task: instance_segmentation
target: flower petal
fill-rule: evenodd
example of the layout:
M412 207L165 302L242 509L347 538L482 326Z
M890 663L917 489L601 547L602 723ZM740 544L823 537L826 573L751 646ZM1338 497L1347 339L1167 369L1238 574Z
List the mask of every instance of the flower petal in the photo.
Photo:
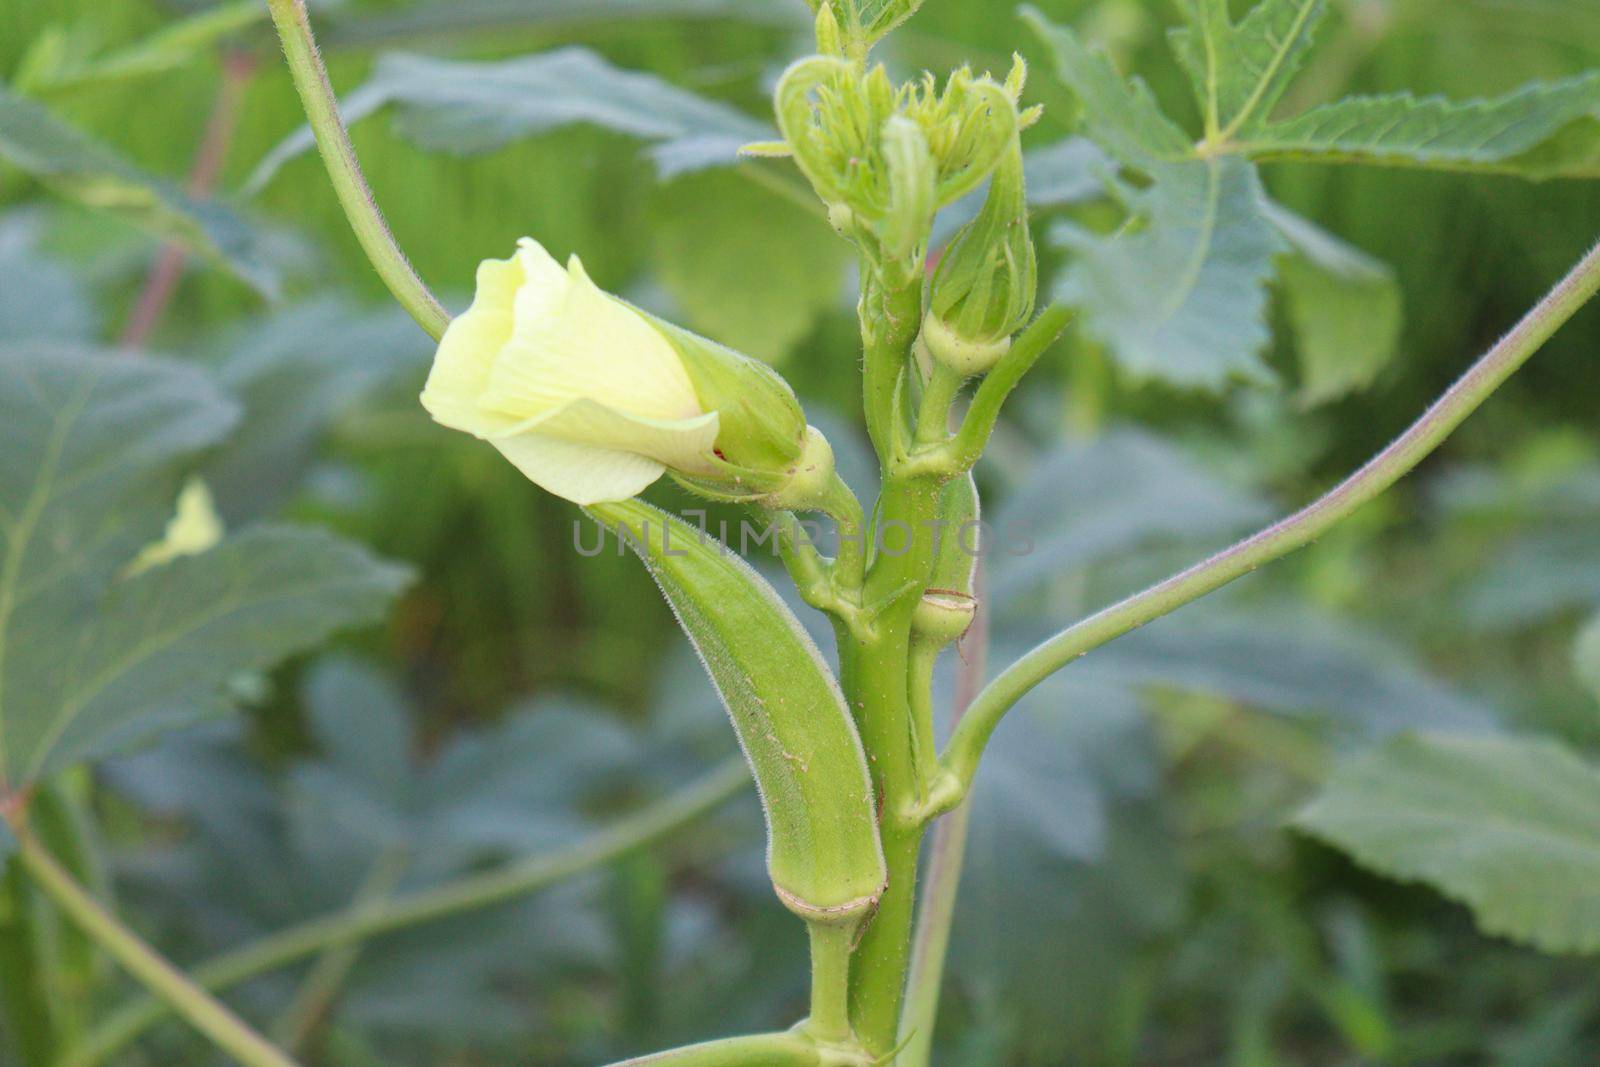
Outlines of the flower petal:
M569 284L558 309L529 302L527 316L519 303L513 334L493 366L480 400L487 409L517 417L530 417L582 398L595 400L613 409L649 419L682 420L705 413L676 349L641 313L595 286L574 256L569 266Z
M691 474L713 472L716 468L712 458L720 423L719 414L711 413L684 420L660 420L637 417L586 399L573 402L519 424L493 439L531 434L589 446L623 451L647 457L672 469Z
M483 410L478 403L498 354L512 335L514 324L514 307L526 273L521 257L509 260L486 260L478 267L476 295L470 309L452 321L442 340L420 401L436 421L443 425L482 437L510 426L516 419Z
M625 500L636 496L660 477L666 469L659 462L637 455L565 441L536 434L496 438L491 442L530 480L552 494L581 505Z

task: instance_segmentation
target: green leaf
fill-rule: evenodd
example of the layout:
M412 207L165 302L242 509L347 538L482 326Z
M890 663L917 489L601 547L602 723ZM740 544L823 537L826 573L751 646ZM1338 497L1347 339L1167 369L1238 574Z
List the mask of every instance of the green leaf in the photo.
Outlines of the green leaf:
M1055 75L1074 92L1083 105L1086 134L1126 165L1143 168L1156 161L1193 160L1193 145L1184 130L1164 115L1146 85L1140 79L1124 80L1101 49L1089 50L1071 29L1051 22L1035 8L1025 6L1022 16L1053 54Z
M253 530L205 552L122 578L136 551L159 533L184 470L234 423L235 408L195 369L122 355L29 345L0 351L0 728L0 790L18 790L77 761L93 759L171 723L229 709L228 684L242 672L261 669L339 629L378 618L407 579L404 572L322 532L281 529Z
M678 304L691 328L736 349L776 364L810 333L821 316L841 305L850 247L816 214L730 173L709 173L673 183L661 191L655 237L656 275ZM762 219L761 227L726 224L729 218Z
M1067 223L1055 228L1051 237L1071 254L1070 266L1058 286L1057 298L1082 310L1085 332L1102 344L1131 376L1217 392L1236 379L1270 384L1274 377L1259 356L1272 338L1266 320L1267 288L1284 241L1264 216L1264 195L1255 166L1238 158L1219 158L1206 161L1150 164L1151 185L1143 189L1117 186L1133 220L1132 232L1107 237Z
M364 8L331 12L320 35L327 48L364 47L404 41L436 46L441 37L538 31L595 25L613 28L621 24L686 20L727 21L805 31L812 24L803 7L791 0L538 0L445 0L388 10Z
M1596 616L1582 631L1575 647L1574 654L1575 667L1580 680L1600 701L1600 616Z
M1560 744L1539 739L1419 735L1402 737L1345 763L1295 821L1299 828L1351 854L1362 864L1395 879L1423 882L1471 908L1485 932L1530 944L1549 952L1592 952L1600 950L1600 773Z
M65 265L42 253L38 248L40 221L32 212L17 212L0 219L0 277L6 281L0 287L0 343L33 338L87 340L98 327L96 312L85 288Z
M331 424L365 398L426 367L436 347L401 309L367 310L333 298L297 304L260 320L226 342L226 351L215 368L219 383L244 406L240 427L202 469L223 518L231 525L272 514L300 487Z
M280 282L259 233L229 209L216 202L196 200L173 185L141 170L111 149L60 120L38 104L0 87L0 158L36 178L57 194L118 218L162 238L179 242L190 250L226 268L265 295L275 295Z
M1215 391L1238 378L1270 383L1272 376L1258 356L1269 342L1266 287L1283 240L1264 217L1265 197L1254 165L1232 157L1197 158L1183 130L1164 116L1143 83L1124 81L1102 53L1086 48L1071 30L1051 24L1031 8L1025 16L1054 53L1056 74L1084 102L1086 134L1124 165L1143 171L1150 183L1138 189L1108 177L1112 194L1125 204L1131 217L1125 232L1109 237L1065 224L1052 235L1071 255L1070 266L1059 285L1056 297L1081 309L1085 328L1133 376Z
M1264 123L1302 65L1315 32L1327 12L1326 0L1261 0L1238 25L1231 20L1228 0L1185 0L1184 11L1193 28L1173 31L1172 44L1190 75L1209 131L1224 140L1239 132L1251 130Z
M1407 93L1352 98L1313 109L1292 119L1265 126L1239 141L1238 149L1257 159L1349 163L1503 174L1532 179L1600 177L1600 75L1599 71L1557 82L1533 83L1503 97L1454 102L1438 97L1419 98Z
M514 141L576 123L590 124L651 142L653 159L664 177L738 162L737 150L752 141L773 139L773 129L731 107L684 90L654 75L619 69L586 48L568 48L496 62L467 62L396 53L381 57L371 78L340 104L347 122L353 123L391 105L397 108L396 131L423 149L465 155L492 151ZM263 188L285 163L315 146L309 128L303 127L268 153L251 177L248 189Z
M254 0L230 0L201 10L163 26L149 36L108 54L91 58L65 57L47 66L26 68L27 78L22 84L30 91L51 92L159 74L178 69L215 49L225 40L265 20L268 16L265 7Z
M728 711L755 776L768 822L768 867L783 903L809 921L855 921L873 908L887 878L878 829L873 790L857 729L839 688L814 643L768 583L719 542L687 524L637 501L593 506L590 513L624 539L650 570L704 663Z
M1388 266L1279 205L1268 202L1267 217L1286 240L1291 251L1279 260L1279 285L1298 343L1300 358L1300 400L1306 407L1333 400L1369 386L1397 353L1402 327L1402 298L1397 278Z

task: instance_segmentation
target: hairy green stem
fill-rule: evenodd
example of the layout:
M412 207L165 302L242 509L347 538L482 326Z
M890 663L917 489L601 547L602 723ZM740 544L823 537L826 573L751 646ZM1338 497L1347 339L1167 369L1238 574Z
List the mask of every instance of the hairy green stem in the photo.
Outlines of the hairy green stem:
M469 876L439 888L398 896L380 906L354 913L344 912L296 925L194 968L194 982L216 992L312 956L328 948L512 901L548 886L613 861L691 824L747 787L750 771L741 756L731 759L681 791L565 849L517 862L501 869ZM91 1067L103 1063L164 1017L169 1007L154 999L141 999L116 1010L79 1045L62 1058L57 1067Z
M853 1042L849 1013L849 972L855 926L846 924L808 923L811 969L810 1014L805 1028L818 1041L836 1045Z
M919 782L912 747L911 666L912 614L932 572L935 554L932 523L937 517L941 494L937 478L890 475L879 502L880 543L868 577L866 602L880 607L872 636L854 647L844 682L855 708L880 805L880 828L889 875L887 886L859 944L851 971L851 1018L858 1039L873 1056L888 1055L895 1044L915 906L916 876L923 826L911 816L918 807Z
M450 322L450 316L418 276L393 237L363 175L346 128L340 116L336 98L314 38L304 0L267 0L294 82L337 196L364 252L397 301L429 335L438 341Z
M246 1067L294 1067L294 1062L138 937L86 892L38 843L31 833L20 826L16 833L18 857L31 878L64 913L143 985L218 1047Z
M1182 607L1231 582L1306 545L1394 485L1434 450L1600 290L1600 247L1591 251L1515 328L1456 382L1420 419L1366 465L1326 495L1295 514L1183 572L1098 613L1037 646L996 678L979 696L953 736L943 761L944 772L934 810L949 810L967 793L986 743L1004 714L1037 684L1074 660L1118 637Z

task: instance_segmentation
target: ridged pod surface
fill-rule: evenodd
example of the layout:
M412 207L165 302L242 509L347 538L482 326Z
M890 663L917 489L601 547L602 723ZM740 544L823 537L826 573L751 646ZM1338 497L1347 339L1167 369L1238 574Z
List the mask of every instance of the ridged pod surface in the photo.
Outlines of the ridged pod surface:
M591 506L588 512L624 541L643 560L700 656L727 709L760 791L768 832L768 869L783 903L809 922L854 923L873 910L887 878L871 784L861 742L840 689L815 645L769 584L716 540L678 519L636 500Z

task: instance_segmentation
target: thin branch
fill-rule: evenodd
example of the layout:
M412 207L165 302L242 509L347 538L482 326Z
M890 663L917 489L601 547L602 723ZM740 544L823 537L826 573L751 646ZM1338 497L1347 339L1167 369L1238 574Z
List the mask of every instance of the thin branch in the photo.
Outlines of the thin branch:
M304 0L267 0L295 84L338 198L364 252L395 298L425 331L436 340L441 338L451 318L413 269L390 231L364 177L344 123L327 72L315 42Z
M374 936L517 900L538 890L606 864L669 835L710 812L747 786L750 773L742 758L735 757L677 793L565 849L520 861L501 869L467 877L446 886L395 897L384 904L355 913L344 912L301 923L194 968L194 982L216 992L315 955L331 947L353 944ZM146 997L115 1010L78 1045L62 1057L57 1067L93 1067L104 1062L166 1016L167 1006Z
M1049 307L1015 340L1011 349L985 377L978 388L956 435L950 440L916 450L900 472L907 475L932 473L950 476L971 469L983 455L1006 401L1015 388L1049 348L1062 334L1072 317L1072 310L1057 303Z
M966 839L970 824L970 805L963 804L937 823L928 853L927 871L924 877L898 1037L905 1045L897 1061L905 1067L926 1067L931 1061L933 1038L956 903L964 865ZM983 577L981 566L976 587L980 606L974 624L958 647L962 659L952 706L952 724L958 724L980 691L987 666L989 642L988 612L983 604Z
M247 1067L296 1067L293 1060L276 1048L143 941L72 879L71 875L47 854L27 830L19 826L15 832L20 862L40 888L85 933L171 1009L211 1040L217 1047Z
M298 1054L331 1009L360 957L363 946L359 942L330 945L315 960L288 1008L269 1032L276 1043L292 1054ZM355 895L349 913L355 915L379 906L392 895L408 864L405 850L396 846L384 850Z
M1305 546L1395 484L1436 449L1600 290L1600 247L1590 252L1504 339L1497 344L1400 437L1355 474L1310 506L1182 573L1110 607L1045 641L1004 671L981 693L953 736L943 761L944 773L934 810L949 810L966 795L987 741L1006 712L1025 694L1056 671L1109 641L1170 613L1259 568Z
M230 52L223 57L223 73L216 100L188 178L187 191L202 201L213 193L234 138L249 82L256 69L256 58L241 52ZM161 248L158 258L151 269L119 341L121 347L135 349L143 346L159 323L177 289L187 257L185 246L169 241Z

